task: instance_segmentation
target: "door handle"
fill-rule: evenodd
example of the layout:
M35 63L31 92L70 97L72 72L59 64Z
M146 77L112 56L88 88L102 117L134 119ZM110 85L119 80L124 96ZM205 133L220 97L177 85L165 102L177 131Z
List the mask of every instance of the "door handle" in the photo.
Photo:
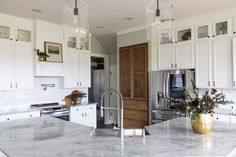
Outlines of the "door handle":
M235 81L233 81L233 85L235 88Z
M175 68L177 68L177 63L175 63Z
M16 82L15 87L18 88L18 83L17 84Z
M214 83L214 86L216 86L216 82L214 81L213 85Z
M87 113L85 113L85 117L87 117Z
M82 117L84 117L84 114L82 112Z
M11 82L10 84L10 88L14 87L13 86Z
M82 83L80 81L80 86L82 86Z
M208 86L210 86L210 81L208 81Z
M173 68L173 64L171 64L171 68Z

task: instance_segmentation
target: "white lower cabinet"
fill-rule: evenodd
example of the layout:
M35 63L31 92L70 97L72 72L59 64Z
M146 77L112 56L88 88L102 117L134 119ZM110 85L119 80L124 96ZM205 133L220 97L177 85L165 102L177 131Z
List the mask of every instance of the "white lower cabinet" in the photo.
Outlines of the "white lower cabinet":
M91 104L93 105L85 105L71 106L70 111L70 121L76 123L86 126L92 127L95 128L97 127L96 108L96 104Z
M213 114L213 121L227 122L229 123L230 121L230 117L231 116L227 115Z
M231 116L231 123L236 123L236 116Z
M32 111L30 112L24 112L12 114L0 115L0 122L2 122L14 120L25 119L27 118L40 117L40 111Z

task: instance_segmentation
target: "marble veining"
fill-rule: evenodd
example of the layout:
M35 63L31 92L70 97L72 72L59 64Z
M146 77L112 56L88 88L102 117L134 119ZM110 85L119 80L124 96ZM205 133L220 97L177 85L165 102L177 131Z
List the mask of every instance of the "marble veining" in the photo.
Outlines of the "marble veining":
M236 125L227 123L215 122L213 132L207 135L201 135L193 133L191 129L190 120L187 118L179 118L165 122L145 127L150 134L143 139L142 137L125 137L123 142L119 137L90 137L92 128L61 120L49 117L39 117L30 119L18 120L0 123L0 149L4 151L9 157L165 157L200 156L235 156L236 140L235 135L236 129Z

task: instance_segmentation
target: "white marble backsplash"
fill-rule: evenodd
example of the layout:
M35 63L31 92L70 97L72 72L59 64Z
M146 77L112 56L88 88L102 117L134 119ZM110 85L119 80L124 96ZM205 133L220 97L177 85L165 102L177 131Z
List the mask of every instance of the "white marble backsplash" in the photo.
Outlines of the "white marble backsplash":
M31 104L44 103L56 102L63 103L62 101L66 95L69 95L74 89L63 89L63 83L61 78L57 78L35 77L34 82L34 89L32 90L27 90L7 91L0 91L0 109L7 108L20 108L29 107ZM40 84L55 84L55 87L48 87L47 90L43 90L43 88ZM88 94L88 88L84 88L82 89L78 89L80 90ZM81 101L85 102L88 102L88 98L85 98Z

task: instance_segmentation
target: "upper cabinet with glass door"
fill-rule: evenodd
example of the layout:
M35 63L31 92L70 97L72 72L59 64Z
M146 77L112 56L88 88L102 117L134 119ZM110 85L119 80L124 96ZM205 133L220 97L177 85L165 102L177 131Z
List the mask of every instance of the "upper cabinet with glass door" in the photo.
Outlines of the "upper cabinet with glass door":
M16 31L17 35L15 40L17 41L24 42L32 42L32 35L31 31L23 29L16 29Z
M230 19L227 19L223 20L215 21L213 24L213 38L217 37L226 36L231 34L231 21Z
M190 26L189 28L179 29L176 31L176 40L178 40L174 43L179 43L188 41L192 41L193 39L193 30Z
M212 25L208 24L204 24L206 25L200 25L196 26L196 39L197 41L202 40L209 39L210 37L211 31L211 27L210 26Z
M72 48L85 51L90 51L91 47L91 36L90 34L85 36L81 35L77 36L76 35L72 36L74 35L69 36L67 43L67 47L70 48Z
M11 27L2 25L0 25L0 39L7 40L12 40L12 32L10 31L12 31Z

